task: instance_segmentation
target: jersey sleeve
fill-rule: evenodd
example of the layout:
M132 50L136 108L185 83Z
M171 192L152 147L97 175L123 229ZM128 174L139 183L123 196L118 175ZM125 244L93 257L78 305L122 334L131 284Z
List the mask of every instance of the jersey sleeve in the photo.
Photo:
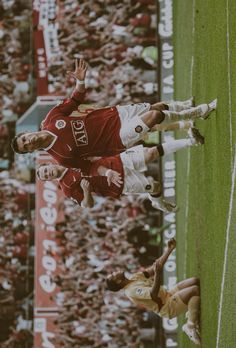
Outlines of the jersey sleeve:
M58 112L64 116L69 116L73 111L77 109L80 104L84 101L85 96L85 92L83 93L79 92L75 89L72 94L70 98L67 98L62 101L58 106L56 106Z
M72 94L70 98L67 98L62 101L50 111L49 112L46 117L43 121L42 120L41 127L42 131L50 122L54 117L61 117L70 116L70 115L73 111L77 110L78 106L84 101L85 96L85 92L83 93L79 92L75 89Z

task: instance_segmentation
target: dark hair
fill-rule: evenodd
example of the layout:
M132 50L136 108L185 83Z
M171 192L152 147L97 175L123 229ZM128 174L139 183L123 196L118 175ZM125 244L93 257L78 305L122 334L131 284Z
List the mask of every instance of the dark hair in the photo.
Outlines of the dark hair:
M19 138L21 136L27 133L28 132L21 132L19 133L13 138L11 142L11 146L14 152L21 154L28 153L27 151L20 151L18 145L17 141Z
M117 292L123 288L125 286L121 283L117 284L119 283L115 283L117 282L113 279L108 279L107 277L106 282L107 287L110 291Z

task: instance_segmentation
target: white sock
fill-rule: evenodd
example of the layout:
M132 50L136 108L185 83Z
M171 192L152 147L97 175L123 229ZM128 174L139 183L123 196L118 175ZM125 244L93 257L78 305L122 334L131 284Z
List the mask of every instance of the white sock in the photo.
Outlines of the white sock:
M192 105L193 104L189 101L191 100L186 100L188 101L174 101L167 103L169 110L170 111L175 111L179 112L183 110L189 109Z
M179 112L175 111L167 110L163 110L162 112L165 116L164 120L162 122L163 124L167 124L175 122L182 120L190 120L188 119L194 120L203 116L207 114L208 110L208 105L206 104L201 104L201 105L180 111Z
M181 121L177 122L179 123L179 129L186 129L193 128L194 126L194 121L190 120L185 120L187 121Z
M185 127L185 121L179 121L179 129L184 129Z
M162 144L163 149L164 153L164 155L166 155L170 154L187 147L191 146L195 144L195 139L181 139L177 140L174 140L169 142L163 143Z

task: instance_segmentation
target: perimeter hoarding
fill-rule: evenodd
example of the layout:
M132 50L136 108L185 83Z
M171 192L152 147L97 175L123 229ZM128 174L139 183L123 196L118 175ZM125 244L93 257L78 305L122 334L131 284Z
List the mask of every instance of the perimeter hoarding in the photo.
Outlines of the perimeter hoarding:
M56 319L55 315L53 315L49 313L50 314L41 314L43 315L38 314L34 319L34 348L60 348L60 345L58 345L54 343L56 335L56 327L54 323L55 318Z
M35 248L36 252L35 259L35 274L34 325L35 337L34 346L38 348L40 347L49 348L60 347L53 343L53 339L55 331L55 325L53 323L57 316L57 307L54 298L59 289L53 281L53 277L59 273L58 266L57 245L55 240L56 224L63 221L64 215L63 211L60 207L64 197L55 180L50 182L46 181L44 182L36 179L36 212L35 235ZM39 152L36 159L36 164L38 165L52 161L51 157L44 152Z
M158 0L160 13L159 16L158 32L160 41L161 52L160 57L160 81L161 79L160 90L161 100L172 100L174 96L174 76L173 72L174 66L173 35L173 0ZM175 155L173 154L163 157L162 163L163 173L163 181L164 197L171 201L175 202L176 198L175 191L176 169ZM177 334L178 323L176 318L172 319L163 319L163 326L165 333L165 347L178 347ZM166 263L164 269L164 284L169 288L174 287L177 282L176 261L176 254L173 252ZM171 223L168 228L164 231L163 238L163 243L166 244L169 239L176 236L176 217L174 213L164 214L164 224L168 224ZM162 141L165 142L175 139L174 132L163 132L162 137Z

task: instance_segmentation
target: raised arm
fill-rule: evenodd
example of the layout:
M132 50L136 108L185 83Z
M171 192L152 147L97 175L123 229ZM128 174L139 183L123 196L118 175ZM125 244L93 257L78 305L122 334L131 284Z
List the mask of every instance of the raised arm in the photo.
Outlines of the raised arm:
M161 299L158 296L159 291L161 284L162 277L161 276L164 265L166 262L168 258L171 253L175 248L176 247L176 243L175 239L170 239L168 242L168 246L166 250L161 257L157 259L153 266L154 278L154 282L151 291L151 296L154 302L156 302L158 305L160 309L162 305Z
M41 129L44 129L45 125L54 117L59 117L70 116L73 111L77 110L79 105L84 101L85 95L85 86L84 81L86 74L87 69L87 65L84 60L80 59L78 63L78 60L75 61L75 68L74 72L67 72L69 75L73 77L76 81L76 86L70 98L65 99L56 106L50 111L41 125Z
M163 267L169 256L174 249L175 249L176 245L176 240L173 238L169 240L167 244L167 248L161 256L155 261L153 265L145 270L145 272L147 272L149 276L153 276L155 272L155 266L158 261L162 266Z
M75 91L81 93L85 93L85 80L87 68L88 67L86 62L82 59L76 59L75 62L75 69L72 73L72 71L67 71L67 74L71 77L72 77L76 80L76 84Z
M83 191L84 197L81 203L81 206L85 208L92 208L94 206L94 202L92 194L91 195L90 185L89 181L85 179L82 179L80 185Z

